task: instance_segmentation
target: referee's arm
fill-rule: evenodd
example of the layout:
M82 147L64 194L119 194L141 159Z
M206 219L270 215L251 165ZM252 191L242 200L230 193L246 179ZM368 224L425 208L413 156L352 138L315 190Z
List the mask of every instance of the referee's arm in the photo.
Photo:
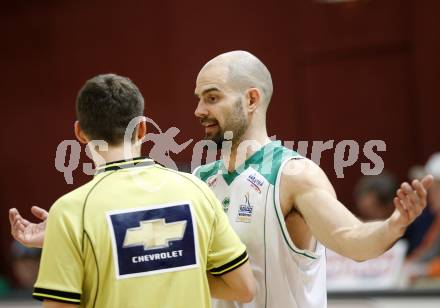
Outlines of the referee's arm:
M252 301L254 297L256 288L254 276L253 276L249 261L246 262L235 269L220 276L213 276L211 273L207 272L210 291L212 297L226 300L244 302L246 303Z

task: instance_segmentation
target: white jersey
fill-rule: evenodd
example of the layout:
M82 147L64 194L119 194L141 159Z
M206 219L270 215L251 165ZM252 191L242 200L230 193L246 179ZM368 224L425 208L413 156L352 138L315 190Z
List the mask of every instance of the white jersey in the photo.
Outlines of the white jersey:
M197 168L193 173L208 184L222 204L232 226L247 247L249 258L257 284L257 292L254 301L248 304L219 300L214 301L213 307L218 308L244 307L249 308L323 308L327 307L326 292L326 279L325 248L318 242L315 251L299 250L292 241L287 230L280 205L279 190L280 175L285 163L291 159L302 159L300 155L282 146L278 140L266 145L247 159L243 165L234 172L228 172L221 160Z

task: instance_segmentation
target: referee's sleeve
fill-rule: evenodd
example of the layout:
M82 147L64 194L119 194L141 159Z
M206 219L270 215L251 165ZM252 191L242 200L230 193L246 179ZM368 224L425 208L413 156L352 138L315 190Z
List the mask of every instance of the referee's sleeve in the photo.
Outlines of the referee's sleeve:
M241 241L230 225L228 219L223 210L218 200L214 197L212 201L215 213L215 219L211 236L210 247L208 255L208 269L212 275L219 276L227 273L237 268L246 262L248 258L245 245Z
M73 212L72 207L58 200L50 210L46 228L44 241L38 277L32 296L36 299L41 300L50 300L73 304L80 304L83 276L84 271L81 254L81 227L79 223L79 215Z

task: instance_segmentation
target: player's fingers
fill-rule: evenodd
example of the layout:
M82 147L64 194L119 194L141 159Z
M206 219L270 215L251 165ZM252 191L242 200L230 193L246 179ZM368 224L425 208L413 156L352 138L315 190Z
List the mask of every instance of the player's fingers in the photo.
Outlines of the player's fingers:
M403 210L402 205L401 205L398 197L394 197L393 200L393 201L395 208L399 210L400 213Z
M429 174L430 175L426 175L421 181L421 183L425 189L429 189L433 183L434 181L434 180L433 176Z
M404 210L408 210L407 206L408 206L407 202L407 198L405 194L402 189L398 189L397 191L397 195L404 209Z
M414 189L421 200L425 203L426 203L427 193L427 191L421 182L417 180L414 180L412 183L412 185L413 189Z
M15 226L17 223L21 223L21 222L23 219L20 215L17 209L14 208L9 211L9 218L11 226L11 231L12 233L15 228Z
M33 206L31 209L32 214L41 220L46 220L48 216L48 212L45 210L37 206Z
M417 180L414 180L412 184L413 189L418 197L419 199L419 206L422 211L427 205L427 191L421 182Z
M11 228L11 234L14 239L20 242L22 242L24 239L25 227L23 224L22 225L18 219Z
M21 218L20 222L21 220L21 223L25 226L27 226L31 223L29 221L23 218Z
M15 210L14 217L14 221L18 220L23 221L26 223L30 223L27 220L22 217L21 218L20 212L17 211L19 210Z
M9 217L10 225L12 226L15 220L15 218L18 213L18 212L15 208L11 208L10 210L9 208Z
M16 218L18 219L15 219L13 224L12 225L12 229L15 231L19 230L23 230L25 226L24 225L21 218Z
M24 233L26 229L25 225L20 221L18 224L17 222L16 229L19 233Z
M405 209L402 204L400 199L398 197L394 197L393 202L397 210L399 211L402 216L407 217L408 215L407 211Z
M402 186L402 188L404 192L408 198L411 203L412 206L416 208L416 210L420 210L421 205L421 201L416 191L412 186L407 183L403 183ZM416 180L412 182L415 184L417 180Z
M400 188L407 194L411 193L412 191L412 189L411 184L410 186L407 182L403 182L405 183L402 183Z
M408 194L406 193L407 189L405 189L405 185L401 185L404 186L398 191L398 195L400 200L404 207L407 212L409 221L411 221L417 216L419 211L418 208L418 204L414 203L411 197L413 197L414 196L412 192Z
M416 204L412 201L409 195L405 194L405 198L401 198L401 200L403 203L408 214L408 218L411 222L417 214L417 210L418 208Z
M21 216L19 212L16 208L11 208L13 209L10 209L9 213L9 217L11 222L14 221L17 219L21 219ZM12 221L11 220L12 218Z
M401 186L402 191L403 191L406 196L408 201L409 201L409 206L410 206L416 210L418 210L419 206L419 198L414 189L413 191L413 187L406 182L404 182Z

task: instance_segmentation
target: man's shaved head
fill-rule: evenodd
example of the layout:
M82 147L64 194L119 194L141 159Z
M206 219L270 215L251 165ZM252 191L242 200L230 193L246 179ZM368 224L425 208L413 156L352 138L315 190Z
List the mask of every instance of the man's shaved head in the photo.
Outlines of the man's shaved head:
M226 82L233 88L241 92L243 92L250 88L257 88L261 90L263 95L262 99L264 107L267 107L271 98L273 90L271 75L267 68L257 57L246 51L233 51L224 53L212 59L204 66L200 72L200 74L205 71L213 69L219 71L219 70L225 73Z
M224 139L224 134L228 131L233 132L232 143L237 145L246 138L258 138L263 141L267 137L266 126L266 113L272 94L273 89L271 75L267 68L257 57L246 51L232 51L217 56L204 65L197 77L195 93L199 100L195 113L204 127L206 138L212 140L221 145Z

